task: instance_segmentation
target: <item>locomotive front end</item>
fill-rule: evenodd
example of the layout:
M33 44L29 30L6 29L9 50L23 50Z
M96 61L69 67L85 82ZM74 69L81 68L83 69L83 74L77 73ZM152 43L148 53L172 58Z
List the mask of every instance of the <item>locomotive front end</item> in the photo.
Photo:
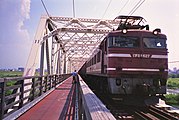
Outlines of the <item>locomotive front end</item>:
M108 41L107 60L107 65L106 72L108 76L108 81L110 90L112 94L135 95L144 96L148 96L162 94L166 94L166 83L168 75L168 60L166 44L166 36L160 33L156 34L152 32L144 30L130 30L125 33L120 32L114 32L108 35Z

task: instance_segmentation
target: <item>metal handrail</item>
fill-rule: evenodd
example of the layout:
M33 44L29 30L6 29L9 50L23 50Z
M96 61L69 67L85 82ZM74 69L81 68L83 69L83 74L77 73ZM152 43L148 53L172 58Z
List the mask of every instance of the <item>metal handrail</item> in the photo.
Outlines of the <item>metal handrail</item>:
M57 85L70 76L72 75L68 74L64 74L62 75L55 75L37 76L20 77L8 78L1 78L0 81L0 120L5 118L16 111L22 108L22 107L36 99L38 97L42 95L47 92L53 88L57 87L55 86ZM12 81L13 85L9 86L6 84ZM23 82L26 80L30 80L30 82L26 83Z

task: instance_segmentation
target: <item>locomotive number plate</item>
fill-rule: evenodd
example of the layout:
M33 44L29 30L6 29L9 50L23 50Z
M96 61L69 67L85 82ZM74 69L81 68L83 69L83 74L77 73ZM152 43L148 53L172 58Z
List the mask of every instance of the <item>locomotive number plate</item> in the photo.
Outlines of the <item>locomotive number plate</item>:
M150 54L133 54L132 56L136 58L150 58Z

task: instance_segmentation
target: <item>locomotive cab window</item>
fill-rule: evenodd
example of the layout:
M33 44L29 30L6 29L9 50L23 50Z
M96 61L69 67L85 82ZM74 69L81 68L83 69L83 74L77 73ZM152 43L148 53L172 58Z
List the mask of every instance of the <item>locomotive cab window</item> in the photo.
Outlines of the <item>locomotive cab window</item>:
M166 39L156 38L143 38L144 47L147 48L166 48Z
M114 37L109 37L109 47L114 47L129 48L136 48L140 46L140 42L139 38L135 37L131 37L121 36L112 36Z

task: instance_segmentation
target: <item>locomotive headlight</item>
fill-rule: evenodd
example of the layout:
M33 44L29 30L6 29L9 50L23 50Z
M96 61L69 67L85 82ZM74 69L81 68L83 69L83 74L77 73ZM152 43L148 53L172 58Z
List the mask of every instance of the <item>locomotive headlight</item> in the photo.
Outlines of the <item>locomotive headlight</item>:
M161 29L157 28L154 30L153 29L153 34L156 35L160 33L161 33Z
M127 32L127 29L123 29L122 32L124 34L128 33Z
M157 31L153 31L153 34L156 35L159 33Z

